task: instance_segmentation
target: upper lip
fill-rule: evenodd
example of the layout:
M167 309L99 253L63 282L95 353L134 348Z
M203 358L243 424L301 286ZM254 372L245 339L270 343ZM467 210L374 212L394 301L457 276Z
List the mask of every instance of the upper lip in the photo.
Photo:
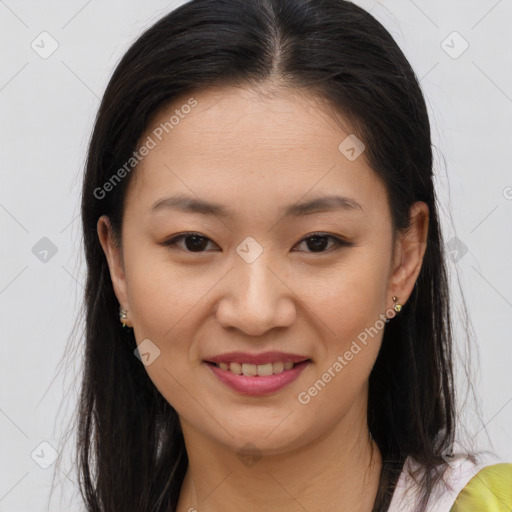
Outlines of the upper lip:
M216 363L227 363L234 362L257 365L278 362L285 362L289 361L297 363L310 359L307 356L276 351L270 351L257 354L253 354L241 352L232 352L209 357L204 361Z

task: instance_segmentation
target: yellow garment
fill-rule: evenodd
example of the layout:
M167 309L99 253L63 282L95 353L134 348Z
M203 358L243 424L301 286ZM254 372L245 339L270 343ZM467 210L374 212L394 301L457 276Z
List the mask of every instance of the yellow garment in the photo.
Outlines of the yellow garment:
M460 492L450 512L512 512L512 463L500 463L487 466L479 471Z

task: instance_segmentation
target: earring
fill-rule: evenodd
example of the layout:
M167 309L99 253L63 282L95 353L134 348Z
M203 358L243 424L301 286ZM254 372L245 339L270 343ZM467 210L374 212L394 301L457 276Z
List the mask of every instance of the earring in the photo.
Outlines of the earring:
M119 318L121 322L123 327L126 327L126 323L125 321L127 318L127 310L120 306L119 311Z
M402 308L402 305L397 302L397 297L393 296L392 298L395 303L393 307L396 312L400 312Z

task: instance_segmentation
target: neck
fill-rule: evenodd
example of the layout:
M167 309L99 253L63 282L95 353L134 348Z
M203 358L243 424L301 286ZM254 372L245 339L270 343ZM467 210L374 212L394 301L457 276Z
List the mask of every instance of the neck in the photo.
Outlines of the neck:
M188 469L181 490L177 512L232 512L242 510L249 512L265 510L271 512L295 512L299 510L335 510L339 512L371 512L377 492L382 464L381 454L376 444L370 437L366 422L366 415L360 415L361 421L346 418L314 441L294 451L275 455L258 455L253 459L241 459L236 452L203 436L182 420L182 424L189 461Z

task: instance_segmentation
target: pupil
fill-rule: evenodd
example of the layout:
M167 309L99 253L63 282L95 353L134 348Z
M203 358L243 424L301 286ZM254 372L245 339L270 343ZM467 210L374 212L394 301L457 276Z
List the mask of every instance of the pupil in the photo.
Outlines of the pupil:
M203 237L195 235L191 235L185 238L185 244L188 250L193 251L202 251L206 247L207 243L206 239ZM313 252L319 252L324 251L328 243L327 238L322 236L314 236L308 238L307 244L309 249Z
M319 251L317 252L324 250L328 242L326 237L317 236L313 236L308 239L308 248L314 252Z
M185 240L185 244L188 250L195 251L200 251L205 248L206 244L207 243L205 238L195 235L190 235L192 236L188 236ZM192 243L189 242L192 240Z

